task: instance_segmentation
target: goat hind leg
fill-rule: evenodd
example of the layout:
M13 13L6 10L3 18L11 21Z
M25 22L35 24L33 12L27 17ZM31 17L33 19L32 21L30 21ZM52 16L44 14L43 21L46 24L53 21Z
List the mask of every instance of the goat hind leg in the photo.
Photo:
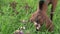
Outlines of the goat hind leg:
M57 4L57 0L54 1L52 0L52 4L50 16L50 19L53 20L53 16L54 12L55 9Z

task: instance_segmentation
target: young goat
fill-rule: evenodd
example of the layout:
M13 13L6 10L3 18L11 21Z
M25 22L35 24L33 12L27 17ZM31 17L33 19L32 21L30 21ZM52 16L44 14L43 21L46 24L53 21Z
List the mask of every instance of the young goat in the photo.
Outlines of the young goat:
M36 31L37 29L38 31L43 24L45 20L46 23L46 29L47 27L48 31L51 31L49 32L53 31L54 27L52 23L53 14L56 7L57 1L58 0L40 0L39 2L39 6L36 12L32 14L31 19L30 17L30 21L34 23L36 27ZM50 18L48 17L46 12L49 4L52 4L51 13L50 14Z

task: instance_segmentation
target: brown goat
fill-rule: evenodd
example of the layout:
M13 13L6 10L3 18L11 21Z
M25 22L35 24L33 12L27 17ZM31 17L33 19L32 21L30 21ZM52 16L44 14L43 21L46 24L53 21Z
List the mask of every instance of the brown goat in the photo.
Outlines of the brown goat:
M32 14L32 15L30 19L30 21L34 23L36 27L36 28L38 31L43 24L45 20L46 23L46 28L49 29L47 30L51 32L52 30L53 32L54 26L52 23L53 13L56 7L57 1L58 0L40 0L39 2L39 6L36 12ZM52 5L51 11L50 18L48 16L46 12L49 4L53 4Z

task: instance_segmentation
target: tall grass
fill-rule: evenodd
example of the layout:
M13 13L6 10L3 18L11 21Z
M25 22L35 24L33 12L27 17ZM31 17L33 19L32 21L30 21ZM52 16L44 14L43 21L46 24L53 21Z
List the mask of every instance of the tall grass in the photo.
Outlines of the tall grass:
M27 26L25 27L27 28L23 31L26 33L27 31L32 32L29 34L60 34L60 0L58 0L58 2L55 12L54 11L53 24L55 25L54 32L52 33L47 31L44 26L43 26L41 30L43 30L36 33L34 32L36 31L34 26L33 23L27 22L29 23L25 23L25 25L24 24L24 23L20 21L27 20L25 21L29 20L30 17L33 12L36 11L38 4L38 2L39 0L0 0L0 34L13 34L13 32L22 26ZM13 9L10 5L10 3L14 2L12 1L15 1L17 4L15 8L16 11L13 11ZM48 12L50 12L50 11L50 6L47 12L49 16L49 14Z

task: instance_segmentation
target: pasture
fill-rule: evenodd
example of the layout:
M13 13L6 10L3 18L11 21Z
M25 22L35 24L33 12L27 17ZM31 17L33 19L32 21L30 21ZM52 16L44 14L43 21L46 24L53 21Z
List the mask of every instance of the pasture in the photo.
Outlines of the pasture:
M26 34L27 32L30 32L30 34L60 34L60 0L58 0L58 3L57 3L56 10L55 9L54 16L53 16L54 32L52 33L47 31L44 25L42 26L41 31L39 31L36 33L35 26L33 25L33 23L30 23L30 22L25 22L28 21L30 19L30 17L32 15L32 13L34 13L37 10L38 2L39 0L0 0L0 34L13 34L14 31L23 26L26 27L25 30L23 30L24 34ZM51 8L51 5L50 6L48 6L48 10L47 10L47 13L49 17L50 11L51 9L50 9ZM14 2L16 4L12 5L13 4L13 1L16 1ZM15 6L14 8L13 6ZM16 5L16 6L15 5ZM13 8L12 7L13 7Z

